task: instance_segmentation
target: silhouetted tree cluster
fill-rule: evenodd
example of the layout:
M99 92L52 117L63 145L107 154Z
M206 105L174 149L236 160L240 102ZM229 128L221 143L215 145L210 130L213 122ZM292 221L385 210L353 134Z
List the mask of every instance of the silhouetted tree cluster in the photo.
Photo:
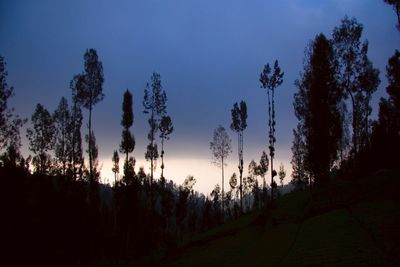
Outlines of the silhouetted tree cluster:
M330 179L333 168L345 170L351 165L351 169L361 168L361 160L365 155L365 151L369 150L371 146L372 123L370 116L372 109L370 105L370 101L380 82L379 77L379 72L368 58L368 41L361 41L363 26L353 18L344 17L340 26L334 29L331 41L322 34L318 35L306 51L304 69L299 80L295 82L298 91L295 95L294 105L296 117L300 120L294 132L294 139L292 149L292 182L299 186L314 183L318 185L325 185ZM351 144L349 140L349 127L347 117L349 106L351 111Z
M0 54L0 152L6 150L1 156L3 159L3 165L6 161L7 164L16 165L19 161L23 160L20 154L21 143L20 130L22 126L26 123L26 119L21 119L18 115L14 114L14 108L9 108L8 103L9 98L14 97L14 88L8 85L7 81L7 77L8 73L6 69L6 63L3 57Z
M302 132L305 136L306 153L305 157L308 162L311 178L317 183L323 185L327 183L329 176L330 169L336 159L342 132L340 124L340 119L339 106L341 94L335 78L336 66L334 51L330 41L322 34L316 36L315 40L310 46L301 79L296 81L296 85L300 91L295 95L295 111L302 128Z
M373 123L373 130L371 136L371 145L364 151L362 159L361 166L366 171L378 170L381 168L399 168L399 163L397 155L400 150L400 53L397 49L389 59L386 69L386 76L388 80L388 84L386 90L388 97L387 99L381 97L379 104L379 109L378 120Z

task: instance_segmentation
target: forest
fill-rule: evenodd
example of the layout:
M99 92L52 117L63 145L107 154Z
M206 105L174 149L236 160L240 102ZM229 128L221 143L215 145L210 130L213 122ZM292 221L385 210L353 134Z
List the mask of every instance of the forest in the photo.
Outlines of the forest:
M283 194L283 182L287 170L273 162L276 156L276 110L275 93L286 78L278 60L266 64L259 74L259 90L265 91L267 113L260 123L267 124L268 147L262 152L259 160L244 161L244 133L247 127L247 103L243 101L232 103L230 128L239 149L232 151L232 141L225 126L217 125L209 144L213 162L221 171L221 181L207 196L194 190L197 178L189 174L182 184L178 185L164 177L168 152L168 141L174 133L173 119L167 112L167 92L163 87L160 73L153 72L145 88L141 114L133 114L133 93L127 89L121 97L120 129L121 135L120 144L112 154L114 181L110 184L100 183L98 151L101 144L97 143L92 121L96 105L104 99L103 86L105 74L100 56L94 48L87 48L83 57L83 71L70 77L70 100L62 96L55 111L50 111L39 102L30 118L23 118L7 103L19 91L7 82L7 60L0 55L0 163L2 226L2 242L6 248L6 259L22 264L38 262L51 265L147 266L168 264L172 255L178 255L182 244L198 235L258 213L256 221L279 208ZM400 144L400 51L396 50L387 61L386 70L376 68L368 55L369 41L363 37L364 26L355 19L345 16L332 31L332 39L320 33L305 46L303 67L294 83L296 90L292 100L298 125L293 129L291 182L294 192L309 192L312 199L324 199L324 195L340 181L362 181L364 177L385 170L398 172ZM377 119L371 119L372 108L371 99L381 82L379 75L383 71L388 83L386 90L388 97L380 99ZM148 122L148 140L137 140L132 129L136 116L144 116ZM150 167L148 174L143 167L138 168L134 157L135 145L140 142L148 144L144 155ZM227 156L234 152L238 166L237 173L227 176L224 170ZM392 5L399 20L397 27L400 32L400 1L384 1ZM21 136L27 137L30 155L23 158ZM161 170L160 178L154 175L157 159ZM378 180L373 182L378 192L383 184ZM229 188L224 188L225 178L229 180ZM244 173L244 166L248 166L248 173Z

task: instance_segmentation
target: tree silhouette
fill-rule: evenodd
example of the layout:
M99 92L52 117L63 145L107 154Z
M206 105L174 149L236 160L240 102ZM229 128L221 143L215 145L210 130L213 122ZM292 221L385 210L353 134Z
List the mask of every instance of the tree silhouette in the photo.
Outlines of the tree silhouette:
M238 164L240 182L239 186L240 194L240 204L241 212L243 212L242 197L243 196L242 191L242 184L243 166L244 162L243 161L243 131L246 129L247 125L247 107L246 102L242 101L241 101L239 106L237 102L235 103L232 110L231 109L232 122L230 126L231 130L236 131L238 135L238 152L239 166Z
M273 178L276 174L276 172L273 168L273 160L275 153L275 149L274 145L276 141L275 134L275 124L276 126L275 117L274 98L274 94L275 88L279 87L283 82L283 78L284 74L281 70L278 64L278 60L275 60L273 73L269 64L265 65L263 70L260 76L259 80L261 83L261 87L267 90L268 106L268 115L269 137L269 149L271 161L271 184L274 182ZM273 200L273 187L271 186L271 200ZM270 90L271 92L271 98L270 95Z
M257 163L253 160L251 160L248 166L248 174L251 176L258 176L258 168Z
M120 151L121 153L125 153L126 157L125 161L127 162L129 158L129 153L130 153L134 150L135 144L135 139L133 135L131 133L129 129L133 124L134 120L134 117L132 109L132 95L128 89L124 92L122 109L123 113L121 123L122 127L123 125L122 140L120 146Z
M292 178L291 182L297 187L302 187L303 185L308 183L311 184L311 181L309 181L309 176L307 172L307 150L305 144L305 134L303 131L301 123L299 122L296 129L293 129L293 133L294 137L292 147L291 146L292 156L291 162L292 168Z
M155 143L156 133L158 129L159 120L166 112L166 103L167 99L166 94L161 84L161 76L157 73L153 73L151 77L151 90L147 83L144 93L143 105L145 114L150 114L149 122L150 130L148 135L148 139L150 142L148 146L145 155L146 160L150 160L151 164L150 170L151 185L153 181L153 172L155 168L154 162L158 157L158 153L157 144Z
M104 78L102 62L99 59L97 53L95 49L91 48L92 49L87 49L84 55L84 73L78 75L75 86L76 86L76 97L77 101L81 103L85 108L89 110L88 128L88 132L86 140L88 141L88 147L87 151L89 154L89 173L90 179L94 179L93 164L95 156L91 153L96 151L92 142L95 138L89 138L89 136L94 137L92 129L92 110L94 106L104 98L103 89Z
M397 28L400 32L400 0L384 0L384 2L392 6L393 6L394 11L396 12L397 18Z
M395 129L400 130L400 74L400 51L396 50L393 56L388 60L388 64L386 68L386 76L388 80L388 84L386 88L386 90L389 96L389 100L392 104L394 106L396 118L397 128Z
M0 151L5 148L12 146L14 151L19 153L19 148L21 147L20 128L26 123L27 119L22 119L18 116L13 114L14 109L8 107L8 99L14 96L14 88L9 86L6 80L8 73L6 70L6 63L3 57L0 54Z
M78 101L77 96L77 84L82 77L83 76L77 75L70 81L70 87L72 94L73 105L71 108L71 118L70 123L69 138L70 146L69 155L70 169L72 173L73 180L76 180L78 173L80 178L82 178L82 172L84 160L83 161L82 145L82 141L81 130L83 118L81 107Z
M160 132L161 144L161 159L162 163L161 166L161 177L164 178L164 173L163 175L164 167L164 140L168 140L169 139L169 135L173 132L173 125L170 116L163 116L161 119L159 127Z
M219 184L216 184L214 188L210 194L210 195L212 199L212 203L215 215L219 220L220 216L220 206L219 202L221 198L221 205L223 205L223 200L222 202L223 197L221 195L221 186L220 188ZM223 215L223 212L222 213Z
M339 68L339 84L345 97L350 97L352 108L352 128L353 132L352 136L353 152L356 157L361 148L367 144L369 129L370 128L368 118L372 110L369 104L372 95L376 90L380 82L379 77L379 71L374 68L367 55L368 51L368 41L361 42L363 27L355 18L350 19L346 16L342 21L340 27L336 27L333 32L333 42L335 51L338 58Z
M29 149L35 154L34 161L35 166L38 173L42 174L46 174L48 170L49 164L49 156L46 152L53 149L54 145L54 135L56 130L53 123L53 120L50 114L41 104L37 104L35 111L31 118L33 129L29 128L27 130L27 137L29 141Z
M282 163L281 162L279 169L278 175L280 180L281 187L283 188L283 181L286 176L286 172Z
M236 173L233 173L229 181L230 189L232 193L230 194L234 195L234 190L236 189L237 185L237 177ZM237 193L236 196L237 198Z
M113 165L112 170L114 173L114 184L116 184L117 179L117 175L119 172L119 155L117 150L114 150L112 159Z
M257 167L257 171L258 175L262 177L263 181L262 190L262 198L263 204L265 204L267 200L267 190L265 177L267 172L268 172L269 162L267 153L264 150L260 158L259 164Z
M296 80L295 84L299 91L295 95L295 99L294 106L296 115L303 127L297 134L304 134L305 145L307 152L307 165L310 169L311 174L316 183L322 186L328 182L330 168L337 157L342 130L339 107L341 96L341 92L337 85L336 76L336 71L337 67L334 52L331 43L323 34L318 34L311 44L306 54L304 71L301 75L300 80Z
M70 130L70 121L71 121L69 108L68 106L68 102L66 98L62 97L60 101L58 106L53 115L53 119L56 132L55 135L55 155L57 159L61 164L61 174L66 175L67 166L68 158L68 149L69 151L68 142L68 133Z
M98 182L98 180L100 176L99 170L97 169L98 165L98 147L96 143L96 138L94 132L92 131L90 135L85 135L85 140L88 144L90 141L91 145L90 147L92 151L86 150L87 153L92 155L92 170L89 169L87 174L86 175L89 182L95 184L92 182Z
M265 176L268 170L269 162L267 154L264 150L260 158L259 164L257 167L257 174L262 177L263 181L263 187L265 190L266 186Z
M193 187L196 182L196 180L193 176L189 175L188 175L181 186L179 186L179 196L178 201L176 204L176 215L177 223L179 227L179 232L178 237L181 238L183 230L184 229L183 222L187 216L187 207L188 201L190 194L193 194Z
M213 140L210 144L210 148L212 152L213 162L216 166L220 167L222 172L222 181L221 185L222 191L222 212L224 215L224 205L223 201L224 195L224 166L226 165L226 161L225 161L228 155L232 152L231 145L231 140L228 135L225 129L225 128L220 125L214 131L213 136Z
M388 84L386 88L388 95L388 99L382 98L380 99L379 108L379 118L373 133L374 140L373 145L375 149L373 157L377 159L373 165L377 165L377 169L381 167L389 168L398 166L398 158L393 156L397 154L400 149L400 72L400 53L397 49L393 56L389 58L386 68L386 76L388 80Z

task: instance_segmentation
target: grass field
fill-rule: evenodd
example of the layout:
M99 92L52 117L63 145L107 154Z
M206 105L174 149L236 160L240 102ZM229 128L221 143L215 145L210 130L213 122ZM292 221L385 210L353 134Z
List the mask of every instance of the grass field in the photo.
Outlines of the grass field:
M395 266L400 263L400 202L397 194L400 184L398 172L391 171L377 174L359 181L335 181L327 191L319 199L312 198L309 191L301 191L288 194L278 199L274 209L267 211L258 211L244 216L235 221L231 221L186 241L174 259L169 262L169 266ZM380 185L387 185L378 189L376 185L377 178Z

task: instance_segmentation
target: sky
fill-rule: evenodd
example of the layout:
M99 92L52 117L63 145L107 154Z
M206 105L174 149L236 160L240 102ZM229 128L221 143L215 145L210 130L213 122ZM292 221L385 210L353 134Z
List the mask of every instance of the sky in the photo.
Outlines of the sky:
M369 56L375 67L379 68L381 83L372 101L375 118L379 98L386 95L385 67L388 59L400 45L400 33L395 29L396 17L391 7L378 0L284 0L278 1L200 0L158 0L112 1L96 0L46 1L0 0L0 53L7 61L8 84L14 86L15 94L9 103L21 117L30 118L37 103L41 103L52 113L63 95L70 100L71 94L68 84L74 75L83 71L83 56L86 48L95 48L103 65L105 81L103 88L105 99L93 108L93 126L99 148L99 158L103 182L112 181L111 160L113 151L119 147L121 136L122 95L127 88L133 93L134 124L131 129L136 139L136 147L133 154L137 161L136 168L143 166L147 173L150 164L144 160L148 128L147 115L143 114L142 98L145 86L153 72L160 73L163 87L168 97L167 110L173 121L174 131L165 145L165 176L180 185L187 175L193 175L197 181L194 189L209 195L214 186L221 181L221 170L211 163L211 153L209 146L214 129L220 124L226 128L232 140L233 153L229 155L225 183L227 189L230 175L237 170L237 153L236 134L229 129L231 118L230 110L235 102L246 100L248 108L248 126L244 134L244 151L245 167L253 159L258 161L263 150L267 150L267 97L258 80L264 65L277 59L285 74L283 84L276 91L277 148L274 166L284 165L288 173L284 183L290 182L292 130L297 124L293 109L294 80L300 77L306 45L320 32L330 37L333 30L345 16L354 17L364 25L363 39L369 39ZM23 141L22 153L26 156L30 153L25 137L27 124L22 131ZM86 133L87 111L85 111L85 124L82 128L82 134Z

